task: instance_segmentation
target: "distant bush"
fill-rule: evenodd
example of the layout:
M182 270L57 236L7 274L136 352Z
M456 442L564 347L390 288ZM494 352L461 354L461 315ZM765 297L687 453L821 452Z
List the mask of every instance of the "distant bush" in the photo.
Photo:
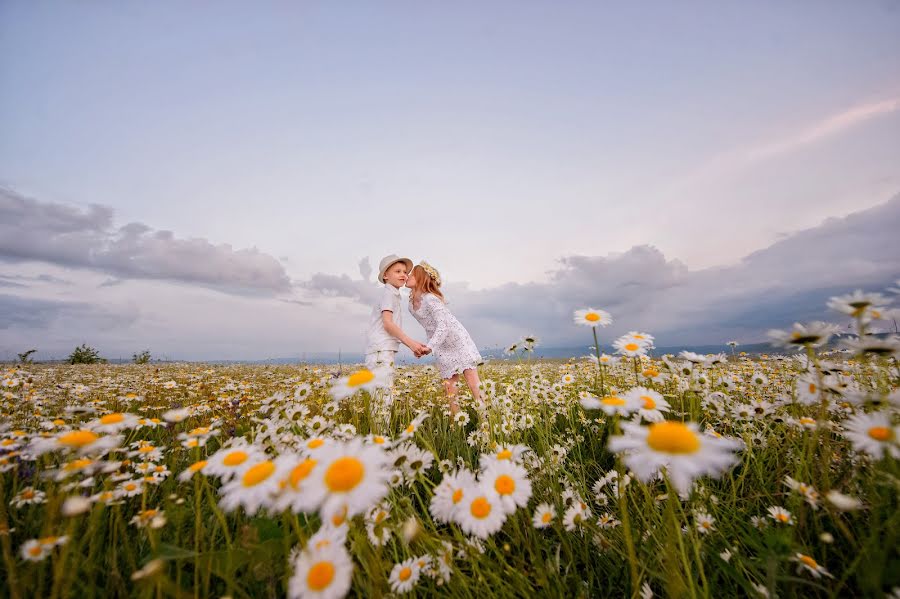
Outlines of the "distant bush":
M145 350L141 352L133 354L132 360L136 364L145 364L151 362L151 354L149 350Z
M35 349L31 349L22 353L16 354L21 364L27 364L32 363L30 356L38 350Z
M99 356L99 351L83 343L81 346L77 347L73 351L68 357L68 362L71 364L83 364L106 363L107 360Z

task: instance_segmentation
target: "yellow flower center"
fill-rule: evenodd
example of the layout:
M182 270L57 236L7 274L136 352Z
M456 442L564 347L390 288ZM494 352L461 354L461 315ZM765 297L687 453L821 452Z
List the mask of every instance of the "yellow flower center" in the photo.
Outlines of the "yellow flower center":
M325 474L325 482L330 491L335 492L347 492L353 489L363 480L365 473L365 468L362 462L355 457L350 456L346 456L337 459L329 466Z
M643 401L643 405L644 409L648 410L652 410L656 408L656 403L652 397L648 396L640 396Z
M601 401L604 405L617 406L621 406L626 404L625 400L617 396L607 396L603 398L602 397Z
M124 419L124 415L121 413L113 413L102 416L100 419L101 424L105 425L112 424L116 424L122 422Z
M86 430L80 430L67 433L59 437L59 442L63 445L74 447L82 447L96 441L99 437L97 434Z
M315 591L321 591L328 587L334 578L335 569L332 563L324 561L315 564L311 567L307 575L307 584L309 588Z
M700 442L698 436L687 426L678 422L667 421L651 424L647 439L648 445L654 450L667 453L681 454L694 453L700 449Z
M454 491L451 498L453 503L455 504L459 503L462 499L464 494L462 488L459 488Z
M62 419L54 419L53 422L54 425L59 426L66 424L64 423L66 422Z
M43 549L41 546L36 544L37 545L35 545L28 549L29 554L34 557L38 556L42 553Z
M208 434L207 433L209 432L209 427L197 427L189 432L189 435L195 436Z
M206 460L203 460L196 462L189 467L189 470L193 472L197 472L203 468L207 465L207 461Z
M151 445L144 445L144 446L139 447L138 452L143 453L148 453L153 451L157 448Z
M251 467L247 471L244 475L242 481L243 486L250 487L259 484L269 478L275 470L275 466L273 462L267 460Z
M478 497L471 503L470 510L471 513L475 518L482 519L486 518L491 512L491 505L487 499L483 497Z
M808 387L808 390L811 394L816 392L817 390L817 385L814 383L810 383Z
M401 581L405 581L409 579L412 575L412 571L409 567L405 567L400 570L398 577Z
M634 351L638 350L640 346L638 344L634 343L629 343L624 346L624 348L628 351Z
M644 376L650 378L658 376L659 374L658 370L657 370L653 368L649 368L645 370L644 369L643 374Z
M249 455L245 452L239 450L231 452L224 457L223 461L223 465L231 467L238 466L248 459Z
M311 459L307 459L292 469L289 478L289 482L294 489L298 489L301 482L308 477L310 473L318 461Z
M552 514L550 512L546 512L541 516L541 521L546 524L550 522L552 518Z
M889 440L893 436L890 428L886 427L873 427L868 430L868 435L872 438L878 441L884 442Z
M799 420L800 423L805 425L808 424L813 424L815 423L815 419L808 417L801 417Z
M28 489L22 492L22 498L26 500L28 500L34 498L35 494L33 490L29 489Z
M587 312L584 317L586 321L592 322L596 322L600 320L600 315L594 312Z
M790 516L786 514L782 513L778 513L776 516L777 520L781 522L787 522L790 520Z
M307 443L307 447L310 449L316 449L323 445L324 444L324 440L320 438L314 438Z
M376 436L373 438L373 442L377 444L384 444L385 442L385 438L381 436Z
M415 430L415 425L413 424L411 424L405 429L407 433L413 433Z
M86 458L74 460L64 466L64 470L68 471L81 469L91 465L92 461Z
M512 454L511 450L505 449L501 451L496 456L498 460L510 460L512 456Z
M500 475L495 481L495 489L499 495L509 495L515 491L515 482L512 477L505 475Z
M349 376L347 384L350 387L356 387L371 382L375 377L374 373L367 369L362 369Z
M799 560L804 564L811 568L816 569L818 568L818 563L814 559L809 556L800 554Z

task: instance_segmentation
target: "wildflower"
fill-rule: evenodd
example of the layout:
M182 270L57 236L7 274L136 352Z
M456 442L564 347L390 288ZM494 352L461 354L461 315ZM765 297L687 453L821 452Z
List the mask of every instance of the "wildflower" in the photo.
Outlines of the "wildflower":
M644 483L659 475L663 469L671 482L681 495L687 495L694 479L703 474L716 476L732 466L737 460L733 452L741 446L737 441L699 434L697 424L671 421L663 421L644 427L631 423L622 423L624 434L612 437L609 442L610 451L624 454L624 462Z
M157 558L150 561L143 567L131 574L131 580L135 581L154 576L163 570L165 563L162 559Z
M166 519L163 510L155 509L146 509L141 511L131 519L130 523L135 525L138 528L144 528L148 526L153 529L157 529L160 528L166 524Z
M22 545L21 552L22 558L31 561L41 561L49 555L53 548L65 544L68 540L68 536L50 536L37 539L31 539L27 541Z
M453 515L454 520L466 534L485 539L499 530L505 522L506 514L502 504L496 494L484 489L480 484L464 488L462 500L458 503Z
M623 336L613 342L613 345L616 349L618 353L628 357L641 356L647 353L649 345L639 342L639 341L628 336Z
M455 472L446 474L435 488L429 506L429 511L436 522L448 523L452 521L454 512L464 497L467 490L475 488L476 484L476 476L467 469L463 468Z
M417 562L417 558L410 558L397 564L393 567L389 577L389 581L392 591L399 594L403 594L412 590L420 578L421 570Z
M825 496L829 503L837 509L841 511L851 511L860 509L863 504L858 498L843 494L836 490L830 490Z
M894 338L882 338L870 336L860 338L852 338L843 340L844 347L851 351L856 356L870 355L879 356L897 356L900 352L900 339Z
M813 347L819 347L825 344L834 334L838 333L840 329L835 325L828 323L817 321L805 325L798 323L794 323L792 329L788 331L773 329L767 333L772 340L772 344L784 347L800 347L804 346Z
M599 409L609 416L618 415L623 416L627 416L639 408L640 404L636 403L635 399L631 399L627 396L623 397L613 393L604 397L599 400Z
M23 489L13 497L10 503L13 507L20 508L26 505L31 505L44 503L46 499L46 495L43 491L34 489L34 488L30 486Z
M101 455L118 447L122 441L122 435L113 435L101 436L93 431L84 429L63 432L48 438L40 437L32 440L28 450L35 456L56 450L73 451L80 455Z
M207 463L203 468L205 474L211 476L219 476L224 483L236 476L240 475L264 453L262 449L241 439L228 446L222 447L207 459Z
M818 509L819 494L813 486L804 482L798 481L789 476L785 476L784 484L792 490L802 495L807 503L814 509Z
M201 472L207 466L208 462L207 460L200 460L193 463L178 476L178 481L185 482L191 479L196 472Z
M293 574L289 580L287 596L292 599L320 598L327 599L343 597L349 592L352 580L353 565L349 554L342 544L328 542L324 544L314 544L312 537L306 547L295 557L293 565Z
M844 424L844 435L853 445L855 451L868 454L877 459L882 459L886 454L894 458L900 458L900 426L892 426L889 415L884 412L876 412L871 414L861 413L857 414L846 420Z
M612 323L612 319L609 313L605 311L591 308L587 308L574 311L574 320L575 324L594 327L599 326L606 326Z
M794 524L791 513L782 507L780 506L770 506L767 510L770 517L776 522L780 524L790 525Z
M882 309L890 300L886 297L878 293L867 293L860 290L857 290L852 293L846 295L833 297L828 301L827 306L836 311L867 322L873 318L872 313Z
M664 420L663 413L670 411L670 406L660 393L644 387L634 387L626 393L624 398L629 404L637 406L638 414L645 420L652 422L658 422Z
M567 509L564 514L562 520L565 530L572 532L580 528L591 515L591 510L583 501L575 501Z
M702 511L697 511L694 515L695 528L702 534L707 534L710 532L715 530L714 523L715 522L714 518L707 513Z
M260 507L269 505L271 500L280 489L284 474L284 466L280 471L278 467L285 464L268 459L257 460L239 475L222 487L218 492L223 496L219 503L220 507L227 513L242 505L248 515L254 515Z
M536 508L532 518L533 527L538 529L545 528L552 523L556 516L556 511L553 506L547 503L541 503Z
M359 391L364 390L372 394L377 388L385 388L389 386L389 373L387 368L376 368L372 370L363 368L337 380L331 387L331 394L335 401L339 401L351 396Z
M823 575L833 579L833 577L824 567L820 565L810 556L797 552L790 560L798 563L797 573L800 573L804 571L808 572L816 578L821 578Z
M67 498L66 498L61 507L61 512L64 516L71 517L85 513L90 510L93 501L89 498L78 496L72 496Z
M505 510L509 513L514 512L517 507L526 507L532 493L532 486L523 467L508 461L496 461L486 468L479 476L479 480L488 488L497 494Z
M139 417L133 414L116 412L106 414L87 424L87 428L94 431L107 434L114 434L119 432L137 427L139 421Z
M317 464L306 481L308 492L320 504L320 512L323 518L328 518L345 509L347 518L362 513L382 500L388 491L387 482L389 474L386 455L380 447L366 444L359 438L346 442L336 442L322 449L316 456Z

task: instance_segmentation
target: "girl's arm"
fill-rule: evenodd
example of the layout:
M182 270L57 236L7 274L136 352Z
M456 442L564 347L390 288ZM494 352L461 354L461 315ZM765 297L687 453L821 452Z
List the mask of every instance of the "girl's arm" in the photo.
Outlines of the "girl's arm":
M426 346L432 349L442 344L448 333L447 318L448 311L441 301L432 295L427 298L423 298L423 301L427 302L427 308L432 314L436 323L436 328L434 333L430 339L426 342Z

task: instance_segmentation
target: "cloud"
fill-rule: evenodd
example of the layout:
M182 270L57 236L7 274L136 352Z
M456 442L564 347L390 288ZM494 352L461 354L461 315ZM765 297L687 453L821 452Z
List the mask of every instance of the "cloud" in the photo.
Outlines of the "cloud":
M9 189L0 188L0 258L9 262L40 261L68 267L89 268L123 279L165 280L205 286L232 293L273 293L289 290L290 281L282 265L273 257L254 248L236 250L227 244L215 245L202 238L179 239L170 231L152 229L142 223L130 223L117 228L113 224L113 211L108 207L93 204L84 209L27 198Z
M139 312L135 306L124 306L115 310L91 305L85 302L73 302L42 299L4 294L0 294L0 329L4 330L13 328L26 329L40 329L48 327L56 321L62 319L72 322L78 322L84 327L104 331L130 325L137 320Z
M571 322L574 309L591 306L611 311L616 322L602 333L606 339L637 328L656 334L660 343L720 343L734 337L743 341L762 340L766 329L800 320L835 317L824 309L828 297L860 287L876 290L887 287L900 276L900 193L890 201L869 210L827 220L817 227L789 234L767 248L751 253L735 265L693 271L677 259L667 259L659 249L649 245L636 246L625 252L606 256L567 256L540 282L510 284L475 291L462 282L444 285L451 310L463 322L481 347L503 345L526 333L536 333L547 346L587 345L590 338ZM362 291L371 287L364 281L318 273L302 286L321 295L346 297L362 304L370 303Z

